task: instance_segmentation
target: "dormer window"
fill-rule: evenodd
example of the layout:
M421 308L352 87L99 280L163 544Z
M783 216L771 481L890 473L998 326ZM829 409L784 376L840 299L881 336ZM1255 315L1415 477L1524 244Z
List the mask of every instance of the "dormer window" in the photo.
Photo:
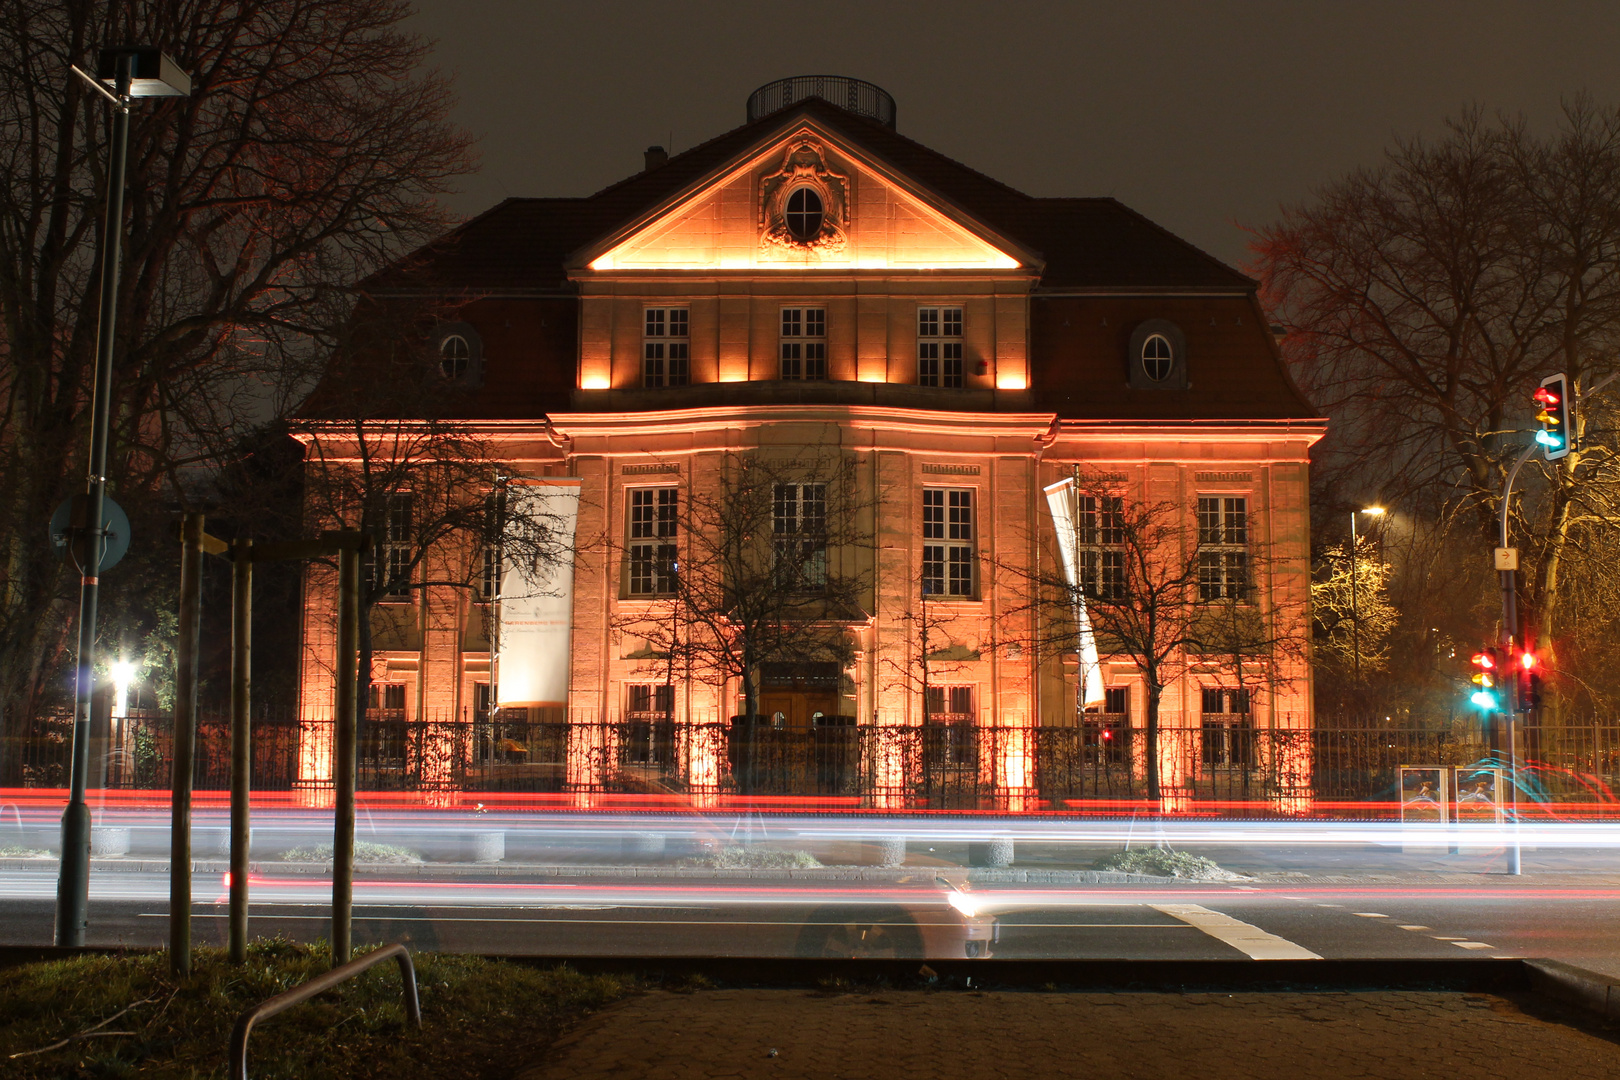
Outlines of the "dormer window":
M1141 354L1141 363L1145 375L1154 382L1162 382L1171 376L1174 363L1174 350L1168 338L1162 334L1155 333L1149 335L1143 342Z
M437 356L440 373L445 380L471 387L482 385L482 345L480 335L471 324L465 322L439 323L428 343Z
M1150 319L1137 325L1131 333L1125 356L1128 383L1132 388L1144 390L1182 390L1190 388L1188 374L1186 336L1175 322L1164 319Z
M443 339L440 345L440 361L441 371L448 380L460 380L465 377L471 365L472 351L466 338L460 334L450 334Z
M800 243L809 243L819 236L822 228L824 209L821 197L813 188L801 187L789 194L784 215L784 222L790 235Z

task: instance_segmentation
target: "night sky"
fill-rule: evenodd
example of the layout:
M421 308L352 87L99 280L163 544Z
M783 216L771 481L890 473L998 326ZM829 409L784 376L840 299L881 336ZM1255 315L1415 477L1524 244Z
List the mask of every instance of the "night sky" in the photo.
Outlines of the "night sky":
M1472 103L1522 114L1537 126L1551 123L1562 96L1585 90L1606 106L1620 105L1620 3L970 3L716 2L699 4L512 0L419 0L410 26L439 43L435 60L454 77L461 102L456 118L480 139L483 164L451 204L470 215L507 196L582 196L640 169L643 148L662 143L680 151L743 123L746 95L764 82L794 74L846 74L876 83L896 97L900 132L1033 195L1115 196L1221 258L1241 265L1247 243L1240 226L1268 223L1282 204L1308 199L1311 188L1359 165L1375 163L1393 137L1435 133L1445 117Z

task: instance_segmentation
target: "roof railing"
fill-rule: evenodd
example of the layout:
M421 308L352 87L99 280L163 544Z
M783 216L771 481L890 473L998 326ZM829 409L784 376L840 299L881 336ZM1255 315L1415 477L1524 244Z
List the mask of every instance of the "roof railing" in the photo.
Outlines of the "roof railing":
M805 75L780 79L759 87L748 97L746 118L749 122L803 100L819 98L847 111L872 119L892 129L896 127L896 107L894 98L880 87L865 81L841 76Z

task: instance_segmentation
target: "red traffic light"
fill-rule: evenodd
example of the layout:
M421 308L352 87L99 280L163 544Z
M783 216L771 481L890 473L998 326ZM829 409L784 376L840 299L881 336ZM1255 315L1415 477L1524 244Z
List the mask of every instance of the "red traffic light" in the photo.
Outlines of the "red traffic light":
M1535 669L1539 663L1539 658L1532 652L1526 651L1520 654L1520 664L1523 669L1527 671Z
M1547 408L1557 405L1561 399L1559 394L1544 385L1534 392L1533 399Z
M1471 663L1480 668L1486 670L1494 669L1496 666L1495 658L1488 652L1482 651L1471 656Z

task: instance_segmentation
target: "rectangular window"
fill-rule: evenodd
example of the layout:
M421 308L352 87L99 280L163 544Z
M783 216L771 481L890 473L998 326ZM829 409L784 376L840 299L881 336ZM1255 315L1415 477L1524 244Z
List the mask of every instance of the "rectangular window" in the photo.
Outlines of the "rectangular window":
M629 685L627 689L627 713L628 717L644 719L665 717L671 714L673 703L673 687L668 683Z
M957 388L964 386L962 329L963 323L961 307L923 307L918 310L918 384L923 386Z
M1204 765L1249 766L1255 762L1254 730L1250 715L1251 699L1250 690L1213 687L1202 688L1201 759Z
M826 533L827 517L825 484L776 484L774 488L773 524L773 553L778 576L785 587L799 591L818 591L825 588L827 568Z
M687 385L689 381L689 349L688 308L645 308L643 385L652 388Z
M402 603L411 601L413 499L410 493L396 493L388 496L381 526L373 540L372 550L365 556L364 570L369 590L375 593L380 603Z
M962 686L930 686L925 687L925 751L935 767L971 767L976 761L974 686Z
M1126 594L1126 553L1123 549L1125 538L1123 497L1086 495L1079 498L1077 527L1079 535L1082 589L1089 598L1116 601L1124 599Z
M628 571L628 590L631 596L668 596L676 592L678 489L671 487L633 489L629 492L628 535L629 564Z
M825 319L825 308L782 308L781 313L780 378L795 380L824 380L828 378Z
M957 597L972 597L974 593L975 538L972 489L926 488L923 492L923 563L922 594Z
M1247 501L1245 497L1201 496L1197 502L1197 519L1200 598L1205 601L1246 600L1248 593L1247 528Z

